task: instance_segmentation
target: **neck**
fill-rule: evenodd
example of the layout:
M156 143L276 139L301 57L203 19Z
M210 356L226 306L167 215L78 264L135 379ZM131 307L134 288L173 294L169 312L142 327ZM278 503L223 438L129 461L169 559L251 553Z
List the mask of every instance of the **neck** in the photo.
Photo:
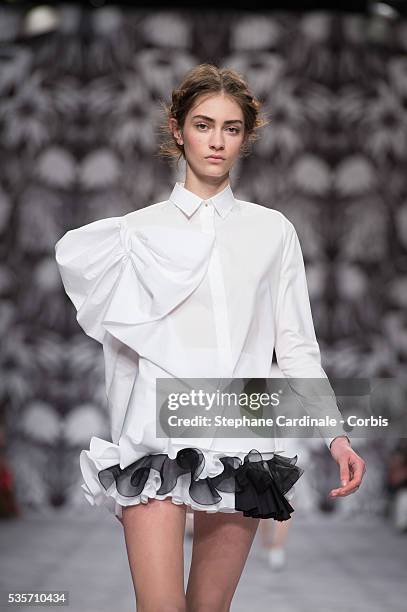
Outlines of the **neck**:
M205 200L212 197L221 191L230 183L229 174L227 174L221 177L200 177L193 173L187 165L186 175L184 185L185 188Z

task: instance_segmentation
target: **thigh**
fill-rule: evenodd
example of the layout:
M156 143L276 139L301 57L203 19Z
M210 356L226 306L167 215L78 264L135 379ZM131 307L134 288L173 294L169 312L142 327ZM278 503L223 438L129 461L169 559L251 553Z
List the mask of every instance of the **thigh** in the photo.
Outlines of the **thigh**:
M229 608L254 539L260 519L245 517L242 512L230 513L207 513L203 511L195 511L194 516L194 534L191 565L186 595L188 607L188 612L203 612L207 610L213 612L227 612Z
M184 610L185 604L184 581L184 541L186 510L186 505L173 503L169 497L164 500L150 499L147 504L142 503L135 505L124 507L122 517L126 547L136 596L137 610L152 612L168 609Z

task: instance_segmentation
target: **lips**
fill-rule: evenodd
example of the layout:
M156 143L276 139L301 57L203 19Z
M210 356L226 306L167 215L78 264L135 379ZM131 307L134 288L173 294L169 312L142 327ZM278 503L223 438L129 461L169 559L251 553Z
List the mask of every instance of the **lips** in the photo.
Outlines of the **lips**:
M208 156L207 159L211 159L224 160L224 158L219 156Z

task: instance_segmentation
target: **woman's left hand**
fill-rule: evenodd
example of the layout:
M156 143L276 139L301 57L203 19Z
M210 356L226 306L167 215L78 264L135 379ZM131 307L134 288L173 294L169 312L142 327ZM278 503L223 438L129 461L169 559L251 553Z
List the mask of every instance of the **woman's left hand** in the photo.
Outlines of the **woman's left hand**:
M339 437L333 440L330 448L332 456L338 464L340 469L340 479L343 486L330 491L329 497L347 496L357 491L361 483L363 477L366 471L365 461L353 450L347 438Z

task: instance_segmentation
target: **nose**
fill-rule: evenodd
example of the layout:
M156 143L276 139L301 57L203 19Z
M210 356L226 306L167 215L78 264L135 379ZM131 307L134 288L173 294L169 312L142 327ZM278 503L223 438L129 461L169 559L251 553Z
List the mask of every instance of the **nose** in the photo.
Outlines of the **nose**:
M216 150L220 149L220 150L224 148L224 137L222 131L218 131L214 130L212 133L209 144L211 148L215 148Z

